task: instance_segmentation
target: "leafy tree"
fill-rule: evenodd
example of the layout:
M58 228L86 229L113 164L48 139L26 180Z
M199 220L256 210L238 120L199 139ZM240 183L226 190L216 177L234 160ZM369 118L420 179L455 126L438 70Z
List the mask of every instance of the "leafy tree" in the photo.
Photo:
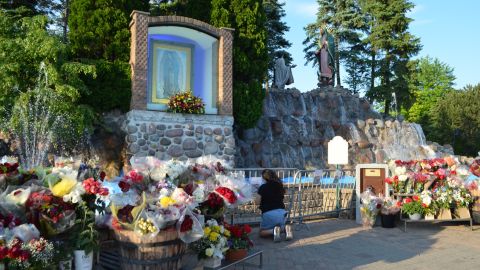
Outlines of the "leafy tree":
M380 85L369 89L367 96L374 100L385 102L385 114L388 115L393 93L395 93L400 104L408 100L410 94L408 90L407 81L409 69L407 65L409 58L417 53L421 49L420 40L408 32L408 25L412 20L405 14L415 6L407 0L360 0L361 6L364 13L368 14L369 20L367 21L369 34L367 41L371 47L373 60L376 61L375 56L383 56L379 61L380 68L378 76L380 79ZM370 80L375 80L378 74L374 74Z
M58 115L63 115L64 123L69 123L68 134L64 134L63 139L71 142L91 126L94 119L92 110L78 102L81 95L89 91L79 76L94 73L94 67L66 60L66 45L62 43L58 37L49 34L46 28L48 19L44 16L24 17L19 19L0 11L0 117L7 120L2 122L2 129L10 129L15 127L19 120L17 114L13 112L14 108L25 107L31 99L34 89L38 88L38 78L44 76L47 83L41 89L47 89L52 96L51 101L52 112Z
M268 64L268 58L266 42L267 38L267 32L265 28L265 14L263 8L263 1L257 0L212 0L211 23L217 27L229 27L235 29L234 35L233 56L233 75L234 79L233 88L234 117L237 124L244 128L249 128L255 125L262 112L264 93L261 84L266 76Z
M478 131L480 128L480 83L475 86L467 85L464 89L457 91L449 91L443 98L439 99L434 110L432 119L433 125L437 133L436 137L440 143L452 143L456 154L460 154L474 156L478 155L480 148L480 134Z
M290 27L288 27L286 23L281 20L286 15L283 7L286 3L279 3L278 0L264 0L263 5L265 10L266 18L267 41L268 59L268 80L271 80L273 78L274 66L274 61L276 58L283 57L285 60L286 65L290 65L293 59L290 53L286 49L290 48L292 43L285 39L285 32L289 31Z
M333 36L334 37L335 59L335 64L336 84L341 86L340 67L340 63L342 55L345 55L341 47L341 43L344 42L354 40L357 35L356 30L360 29L363 25L364 21L359 9L359 7L356 0L317 0L319 7L316 22L310 24L305 27L305 29L307 36L303 43L306 46L304 50L306 54L306 63L313 62L314 66L318 64L315 55L315 50L317 52L320 35L320 29L326 27Z
M410 87L414 87L411 91L414 96L414 101L411 107L406 112L406 117L408 121L415 122L421 124L427 136L430 140L430 136L435 136L436 131L432 129L432 124L431 122L433 111L439 99L443 98L447 93L453 90L453 88L455 77L453 74L453 68L450 67L436 58L432 58L427 56L412 62L415 68L415 69L410 78Z

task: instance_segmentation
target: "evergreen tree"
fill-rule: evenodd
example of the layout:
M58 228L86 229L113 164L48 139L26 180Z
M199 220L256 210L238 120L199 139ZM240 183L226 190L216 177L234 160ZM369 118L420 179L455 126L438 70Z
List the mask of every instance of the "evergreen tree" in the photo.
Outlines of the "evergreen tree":
M128 62L130 50L130 34L129 30L130 14L133 10L149 10L149 5L148 0L119 0L115 1L109 0L70 0L70 15L68 19L68 25L70 30L68 34L72 50L75 57L83 58L102 59L111 61L118 60Z
M70 13L68 20L70 47L73 57L95 65L97 77L87 75L82 78L90 91L82 96L82 101L92 106L98 112L108 111L117 108L128 111L131 94L130 69L128 62L130 55L130 40L129 23L132 10L149 10L149 0L120 0L116 1L108 0L70 0Z
M318 64L314 52L318 50L318 40L320 37L320 29L326 27L334 37L335 61L336 84L341 86L340 67L341 57L346 55L345 50L341 46L341 42L351 41L357 35L355 31L363 26L364 22L356 0L317 0L319 7L316 22L310 24L305 27L305 29L307 36L303 43L306 46L304 50L306 54L306 63L313 62L314 66Z
M361 5L362 9L368 16L369 35L367 40L371 47L373 62L378 61L380 70L378 75L381 84L369 89L367 96L372 99L378 101L384 101L385 114L388 116L392 98L392 93L396 94L399 105L406 103L410 97L407 80L409 71L408 64L409 58L417 53L421 49L420 40L408 32L409 23L413 20L406 16L406 13L414 7L412 3L406 0L361 0ZM378 74L374 74L370 80L374 81ZM382 56L380 60L375 59L376 56Z
M262 83L267 74L268 58L266 42L267 38L267 32L265 28L265 24L266 20L263 8L263 1L259 0L212 0L211 24L217 27L227 27L234 28L233 59L233 95L234 115L236 123L245 128L253 127L262 113L264 91L262 88Z
M286 16L283 7L286 3L279 3L278 0L264 0L263 5L265 10L266 18L267 41L268 59L268 80L272 80L273 76L274 68L274 62L276 58L283 57L285 60L286 65L290 65L293 60L291 54L286 50L292 46L292 43L285 39L285 32L288 32L290 28L281 19Z

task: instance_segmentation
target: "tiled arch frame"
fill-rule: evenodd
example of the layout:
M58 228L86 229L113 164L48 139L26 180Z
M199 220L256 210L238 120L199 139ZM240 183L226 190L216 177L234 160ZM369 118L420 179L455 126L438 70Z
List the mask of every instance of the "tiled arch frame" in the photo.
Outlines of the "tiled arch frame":
M211 35L219 40L218 63L219 63L218 70L218 94L217 105L219 109L218 114L223 115L232 115L233 109L233 104L232 85L233 81L232 74L232 61L233 29L227 28L216 28L204 22L190 18L179 16L150 16L148 12L133 11L131 15L132 20L130 24L131 38L130 60L132 80L132 94L130 110L147 110L147 90L148 40L148 26L179 26L191 28L205 33Z

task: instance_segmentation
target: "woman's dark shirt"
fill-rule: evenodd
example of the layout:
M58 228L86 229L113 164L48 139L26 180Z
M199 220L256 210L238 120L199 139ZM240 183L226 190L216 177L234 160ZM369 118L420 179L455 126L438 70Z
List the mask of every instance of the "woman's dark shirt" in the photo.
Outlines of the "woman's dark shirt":
M267 211L278 209L285 209L285 206L283 202L285 192L282 184L275 182L267 182L259 187L258 193L261 197L260 210L261 208L262 213L269 212Z

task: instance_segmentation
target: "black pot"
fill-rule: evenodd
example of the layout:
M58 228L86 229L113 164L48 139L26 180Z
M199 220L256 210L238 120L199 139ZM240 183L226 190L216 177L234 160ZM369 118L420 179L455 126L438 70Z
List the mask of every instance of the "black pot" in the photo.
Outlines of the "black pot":
M394 228L395 226L395 219L396 215L381 215L381 224L383 228Z

